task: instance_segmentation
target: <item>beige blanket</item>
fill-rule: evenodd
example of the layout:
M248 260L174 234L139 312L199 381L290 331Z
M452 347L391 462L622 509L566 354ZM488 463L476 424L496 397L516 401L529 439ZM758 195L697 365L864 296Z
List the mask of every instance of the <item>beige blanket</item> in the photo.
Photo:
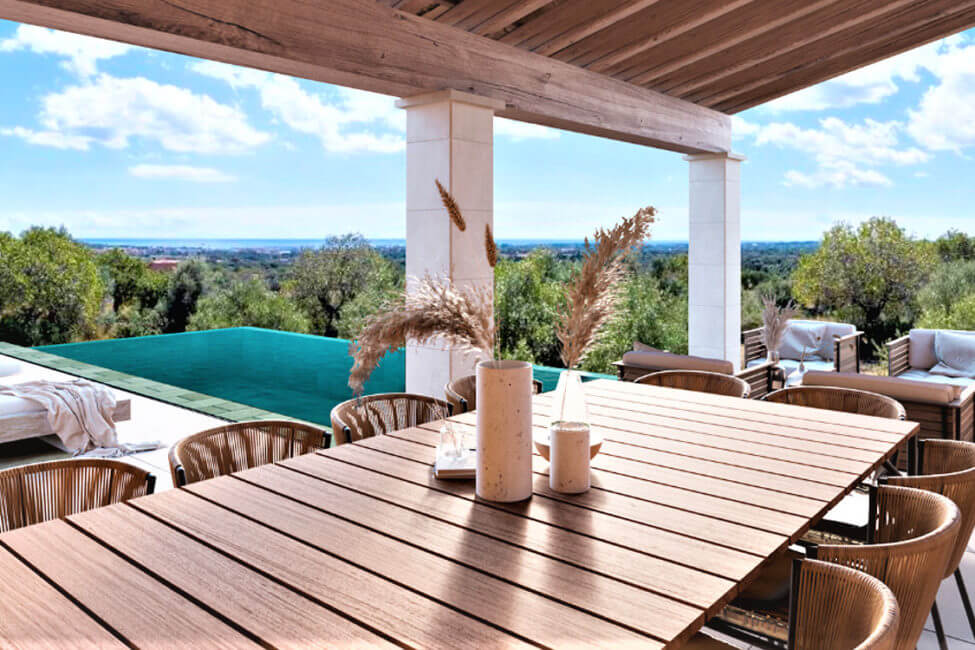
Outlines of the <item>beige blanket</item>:
M0 395L8 395L28 400L45 409L50 426L68 450L76 454L84 453L96 448L109 448L120 454L127 452L126 446L119 444L113 418L116 402L114 394L105 386L84 380L76 380L64 382L34 381L0 387Z

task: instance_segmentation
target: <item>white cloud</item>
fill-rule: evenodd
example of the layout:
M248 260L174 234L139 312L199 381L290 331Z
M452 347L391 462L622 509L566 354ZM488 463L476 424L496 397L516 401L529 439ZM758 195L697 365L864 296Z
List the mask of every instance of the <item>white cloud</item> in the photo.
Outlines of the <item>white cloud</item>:
M292 130L318 137L326 151L342 153L374 152L391 153L403 150L405 146L406 112L395 107L394 98L379 94L340 87L332 87L330 96L308 91L291 77L209 61L200 61L189 66L196 72L226 82L235 88L257 90L263 108ZM552 139L560 137L558 131L542 126L499 118L494 121L495 133L517 141L529 139Z
M10 128L0 128L0 135L17 137L30 144L50 147L60 149L88 150L91 138L84 136L68 134L56 131L36 131L22 127L14 127Z
M236 181L235 177L213 168L189 166L185 165L163 165L141 164L129 168L130 175L140 178L149 179L178 180L202 183L223 183Z
M821 119L818 128L805 129L791 122L777 122L762 126L755 131L755 143L759 145L768 144L801 152L811 156L818 168L810 173L793 170L786 171L785 184L813 188L827 185L839 188L865 185L892 186L890 178L874 168L886 165L905 166L924 163L930 159L930 154L915 147L905 147L900 145L900 135L904 125L896 121L880 122L869 118L860 124L850 124L836 117Z
M757 123L750 122L737 115L732 115L731 119L732 135L733 139L738 140L757 134L761 127Z
M10 52L26 50L39 54L52 54L68 58L62 64L65 68L81 77L87 78L96 75L98 61L123 55L131 49L130 45L29 25L19 25L14 35L0 42L0 52Z
M940 58L935 71L940 80L924 93L916 110L909 111L907 130L919 144L931 150L960 152L965 148L975 146L975 44L955 49Z
M952 55L964 41L964 36L956 35L940 41L934 42L856 70L814 86L806 88L763 105L762 110L775 112L786 111L819 111L829 109L847 108L860 104L876 104L897 93L904 82L913 83L921 82L921 73L925 70L937 74L944 57Z
M35 144L65 148L87 149L91 142L115 149L127 148L133 138L156 142L168 151L216 154L239 153L251 150L269 140L270 136L252 127L241 109L219 103L207 95L197 94L176 86L160 84L141 77L123 79L101 74L93 82L69 87L43 97L39 121L43 129L37 132L19 126L5 131Z

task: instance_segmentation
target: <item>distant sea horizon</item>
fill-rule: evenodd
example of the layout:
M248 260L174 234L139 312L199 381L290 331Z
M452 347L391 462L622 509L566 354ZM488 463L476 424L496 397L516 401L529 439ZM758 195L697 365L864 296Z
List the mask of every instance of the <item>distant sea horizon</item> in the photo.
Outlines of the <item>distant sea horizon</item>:
M191 249L208 250L290 250L320 247L326 243L327 238L301 239L221 238L79 238L82 243L102 247ZM532 246L577 246L583 243L583 239L527 239L498 239L498 245L519 247ZM406 245L406 240L401 238L377 238L366 240L372 245L378 247L394 247ZM686 240L652 240L646 243L650 246L672 247L689 244ZM743 245L796 244L816 243L811 241L743 241Z

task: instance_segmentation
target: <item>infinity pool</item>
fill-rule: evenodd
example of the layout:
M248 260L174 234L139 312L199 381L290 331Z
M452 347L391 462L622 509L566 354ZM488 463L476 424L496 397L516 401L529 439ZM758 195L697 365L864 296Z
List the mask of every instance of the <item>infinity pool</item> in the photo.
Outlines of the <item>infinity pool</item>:
M347 381L352 364L347 340L248 327L45 346L37 348L49 353L257 408L327 426L331 408L352 396ZM405 391L405 353L400 351L385 356L365 387L366 394ZM559 369L535 366L534 374L548 391L556 387Z

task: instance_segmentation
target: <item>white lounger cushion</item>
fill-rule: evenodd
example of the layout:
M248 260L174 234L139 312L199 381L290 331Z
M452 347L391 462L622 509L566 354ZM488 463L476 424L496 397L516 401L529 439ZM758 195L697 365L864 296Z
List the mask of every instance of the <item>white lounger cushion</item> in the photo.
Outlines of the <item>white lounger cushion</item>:
M6 377L19 373L22 367L20 363L7 357L0 356L0 377Z
M630 366L644 367L650 371L660 369L700 370L732 375L734 371L733 365L730 361L685 355L681 355L664 352L638 351L630 351L623 354L623 364Z
M5 395L0 395L0 416L6 416L18 414L24 414L43 413L44 409L27 399Z
M948 384L913 380L899 377L876 376L852 373L845 373L810 371L803 378L802 385L830 386L862 390L881 394L900 400L929 403L942 405L951 403L957 398L956 387Z

